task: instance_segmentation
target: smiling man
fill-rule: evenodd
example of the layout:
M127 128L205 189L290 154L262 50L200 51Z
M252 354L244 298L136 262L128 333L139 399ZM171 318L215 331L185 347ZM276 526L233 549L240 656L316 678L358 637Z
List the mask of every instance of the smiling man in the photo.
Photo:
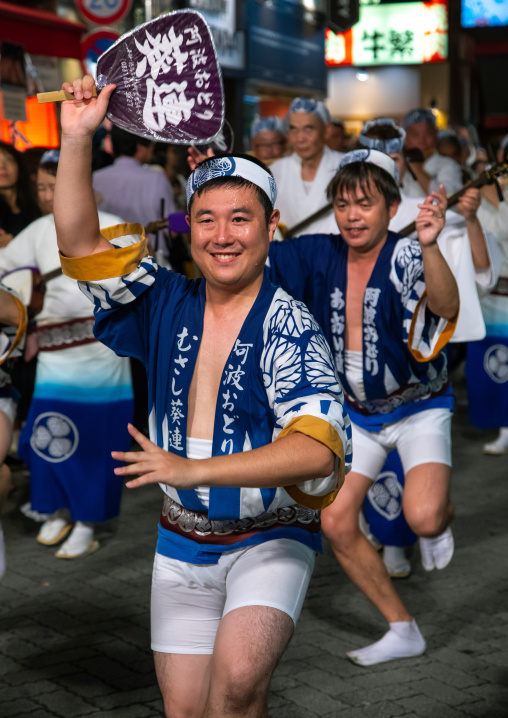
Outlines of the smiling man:
M152 590L152 646L167 716L267 718L267 691L274 670L292 634L320 545L320 509L333 501L351 461L350 426L329 348L318 326L306 308L264 277L265 259L280 214L274 208L276 189L272 175L259 161L241 155L210 158L197 167L188 181L187 194L192 253L205 278L194 282L157 266L147 254L144 238L136 235L136 227L125 225L100 233L90 179L91 137L104 116L114 85L104 88L97 99L92 98L93 79L88 76L65 86L77 99L62 104L62 146L55 198L55 218L64 272L81 281L82 290L95 304L97 337L119 354L138 357L145 365L148 376L151 442L130 426L142 452L113 452L113 457L129 465L115 470L118 475L139 475L127 484L130 488L159 482L165 493L155 559Z
M457 284L437 245L437 237L444 224L446 200L443 188L423 201L416 223L418 242L398 236L387 229L399 206L398 172L394 160L379 151L364 149L346 154L329 190L340 235L312 235L270 245L269 277L309 305L331 344L352 422L354 447L353 467L335 503L323 511L323 528L343 569L384 615L391 627L379 642L348 654L355 663L366 665L422 654L426 644L414 620L394 590L383 562L359 529L358 516L367 492L380 473L389 451L397 447L405 471L404 512L410 527L423 538L431 559L441 568L452 558L453 542L450 532L444 534L454 514L449 498L451 451L450 427L453 398L448 380L446 356L442 349L453 333L459 306Z

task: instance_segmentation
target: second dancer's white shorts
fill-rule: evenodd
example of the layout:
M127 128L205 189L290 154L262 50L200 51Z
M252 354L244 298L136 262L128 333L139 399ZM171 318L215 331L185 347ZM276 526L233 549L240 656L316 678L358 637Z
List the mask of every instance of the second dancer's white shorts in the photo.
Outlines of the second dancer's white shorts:
M353 459L352 470L375 481L382 469L388 453L396 448L400 456L405 474L416 466L427 463L440 463L451 466L451 423L452 413L449 409L439 408L419 412L394 423L386 424L380 432L370 432L352 423Z

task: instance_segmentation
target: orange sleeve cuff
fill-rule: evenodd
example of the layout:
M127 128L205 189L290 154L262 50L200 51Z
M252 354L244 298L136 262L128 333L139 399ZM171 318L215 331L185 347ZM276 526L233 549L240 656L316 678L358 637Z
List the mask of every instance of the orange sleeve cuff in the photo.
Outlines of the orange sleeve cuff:
M143 227L138 224L127 224L101 229L101 234L109 241L123 236L134 235L140 235L141 239L134 244L121 248L117 248L82 257L66 257L60 253L60 258L63 274L79 281L98 281L127 275L134 271L144 257L148 255L148 250Z
M328 422L321 418L308 415L304 415L292 419L286 427L278 435L277 439L296 433L301 433L313 438L326 446L338 457L339 463L336 489L327 494L320 496L307 494L296 485L286 486L285 490L297 503L313 510L322 510L332 503L344 481L345 475L345 460L343 442L335 429Z

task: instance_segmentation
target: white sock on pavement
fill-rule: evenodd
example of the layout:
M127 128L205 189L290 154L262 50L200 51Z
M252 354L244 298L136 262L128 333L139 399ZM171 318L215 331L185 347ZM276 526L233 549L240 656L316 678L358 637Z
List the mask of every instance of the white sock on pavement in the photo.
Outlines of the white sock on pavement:
M454 540L451 528L447 528L443 533L436 537L432 538L420 538L419 542L420 546L422 564L425 570L430 571L435 568L442 569L446 567L450 562L453 556L454 550Z
M61 546L57 553L58 557L76 557L87 553L93 542L94 534L94 530L93 525L77 521L71 533L65 542Z
M404 547L385 545L383 551L383 560L390 577L407 577L411 572L411 565L406 556Z
M496 455L500 455L508 453L508 427L501 427L497 438L491 442L484 444L483 449L484 453L489 454Z
M414 619L407 622L394 622L389 624L390 630L377 642L363 648L347 653L348 658L357 665L368 666L403 658L415 657L424 654L426 647L426 643Z

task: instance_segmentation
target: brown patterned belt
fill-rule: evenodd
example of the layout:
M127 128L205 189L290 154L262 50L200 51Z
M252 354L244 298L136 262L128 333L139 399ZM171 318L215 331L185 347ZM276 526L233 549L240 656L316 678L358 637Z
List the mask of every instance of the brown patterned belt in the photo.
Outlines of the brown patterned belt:
M36 327L35 330L39 351L53 351L76 347L91 343L97 341L93 334L93 330L95 321L94 317L87 317L72 320L60 323L48 324Z
M201 543L211 543L226 544L238 542L240 536L242 540L256 533L277 528L300 528L312 533L318 533L321 527L320 518L320 511L312 510L300 505L294 505L265 512L255 517L249 517L241 519L217 521L208 519L207 513L199 513L185 508L166 495L164 499L160 520L161 527Z

